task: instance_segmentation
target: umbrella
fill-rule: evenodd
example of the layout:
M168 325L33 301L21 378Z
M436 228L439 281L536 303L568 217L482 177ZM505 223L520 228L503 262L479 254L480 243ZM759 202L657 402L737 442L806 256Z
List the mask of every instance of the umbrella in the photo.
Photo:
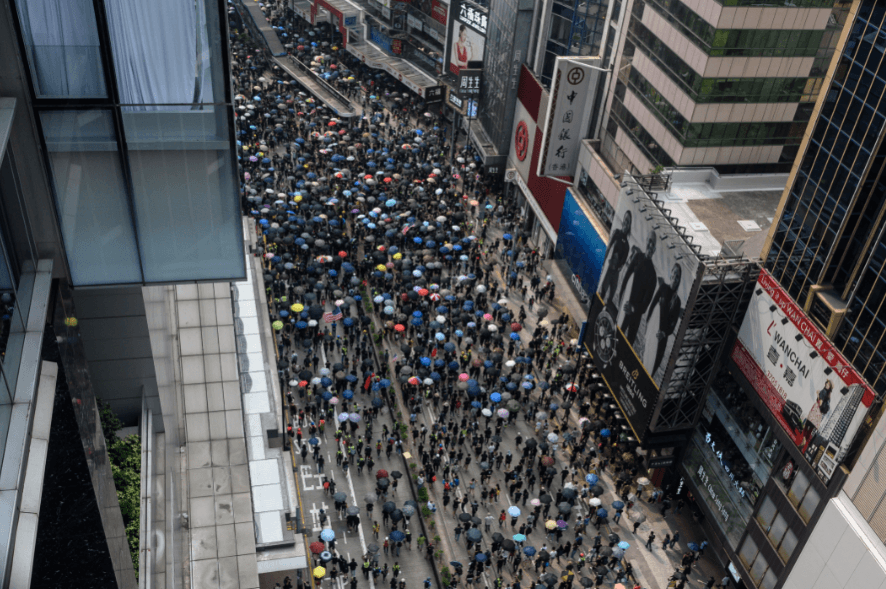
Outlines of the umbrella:
M630 544L628 542L624 541L620 541L617 546L623 550L627 550L629 547L630 549Z
M336 492L333 496L334 501L339 502L343 502L347 500L347 495L343 492Z
M370 493L364 496L364 501L367 503L373 503L378 500L378 496L374 493Z
M621 510L624 509L625 505L622 501L616 501L612 503L612 507L617 510Z
M553 520L549 520L545 523L545 527L549 530L553 530L557 528L557 522Z
M531 546L527 546L523 548L523 550L524 554L530 557L536 554L536 549Z
M313 569L312 573L315 578L319 579L324 577L326 573L326 569L325 568L321 566L317 566L317 567Z
M319 554L325 550L325 546L323 542L314 542L310 544L310 549L311 553L315 554Z
M514 551L516 547L515 543L513 540L509 539L504 539L501 544L502 548L503 549L508 552Z
M382 469L379 469L376 473L376 477L377 479L386 478L390 475L389 474L386 470Z
M610 542L618 543L620 541L620 537L615 533L610 533L607 537Z
M538 553L537 558L542 561L549 561L551 557L550 556L549 552L545 551L547 550L542 550L542 551Z
M399 542L404 540L406 536L402 531L398 530L393 530L389 535L390 540L395 542Z
M545 573L539 577L539 580L549 587L553 587L557 583L558 579L554 574L550 573Z
M602 500L596 497L593 498L589 500L589 504L594 507L600 507L602 504Z
M475 560L478 562L485 562L487 559L486 554L482 552L478 552L475 556Z
M550 495L546 494L544 494L539 497L539 501L543 504L547 505L552 503L553 499Z
M389 514L395 510L396 506L394 502L391 501L385 502L382 507L382 512L385 513Z
M701 549L700 548L698 544L690 542L687 545L688 548L693 551L697 551Z
M374 544L370 544L367 548L367 551L371 553L377 553L380 549L378 545L373 543Z
M598 552L599 556L607 556L607 557L612 555L612 550L609 546L605 546L601 548L600 548Z
M599 477L595 474L588 474L585 478L587 483L592 486L597 484L599 480Z
M521 515L521 511L518 506L517 508L516 506L512 506L508 508L508 514L513 517L518 517Z
M458 520L465 523L471 521L472 516L468 513L467 512L463 512L458 515Z
M331 529L326 528L322 531L320 535L321 539L326 542L331 542L335 540L335 532Z
M526 540L526 536L522 534L515 534L512 538L514 541L520 543L520 542L524 542Z
M559 513L569 513L572 509L572 505L566 502L562 502L557 505Z
M469 541L474 542L478 542L482 539L482 534L480 530L475 528L472 528L466 532L466 537Z
M597 516L602 518L603 517L607 517L608 513L605 508L598 508L596 512Z
M588 577L581 577L580 582L583 587L590 588L595 586L595 581L593 580Z
M640 523L644 522L646 519L646 515L641 512L633 510L628 513L628 518L633 521Z
M651 482L648 478L644 477L641 477L637 479L637 484L640 486L646 486L651 484Z
M501 542L504 540L504 536L499 532L495 532L492 536L492 540L495 542Z

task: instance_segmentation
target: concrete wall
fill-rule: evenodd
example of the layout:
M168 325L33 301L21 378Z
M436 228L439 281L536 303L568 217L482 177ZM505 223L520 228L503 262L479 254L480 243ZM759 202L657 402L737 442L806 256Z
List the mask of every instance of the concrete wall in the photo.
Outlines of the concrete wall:
M855 589L861 587L868 589L886 589L886 548L874 534L845 493L841 492L838 496L830 500L802 550L801 554L783 584L783 589Z
M142 407L142 396L157 417L161 414L156 375L145 311L145 305L141 286L90 289L79 288L74 291L73 297L86 357L89 365L94 392L97 398L109 403L125 426L137 426ZM157 426L162 432L162 419L156 419Z

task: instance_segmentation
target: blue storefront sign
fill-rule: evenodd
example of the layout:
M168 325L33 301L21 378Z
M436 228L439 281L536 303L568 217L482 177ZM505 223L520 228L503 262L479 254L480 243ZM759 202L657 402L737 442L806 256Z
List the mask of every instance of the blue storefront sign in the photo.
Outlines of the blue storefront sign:
M555 257L566 262L571 272L571 284L581 296L583 303L589 304L590 298L596 290L603 264L606 250L606 244L579 205L571 190L567 188L560 222Z
M392 45L392 41L391 37L383 33L374 27L370 27L370 37L371 41L380 47L384 51L389 54L393 54Z

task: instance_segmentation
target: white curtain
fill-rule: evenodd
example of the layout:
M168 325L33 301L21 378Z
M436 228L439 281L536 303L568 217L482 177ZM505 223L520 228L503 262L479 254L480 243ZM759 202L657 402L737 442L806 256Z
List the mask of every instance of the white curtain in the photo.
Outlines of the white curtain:
M103 74L95 16L91 0L18 0L17 5L25 43L28 49L37 95L43 97L97 98L106 96L106 87Z
M105 0L121 104L143 105L187 104L212 101L209 71L209 52L206 38L205 9L202 0Z

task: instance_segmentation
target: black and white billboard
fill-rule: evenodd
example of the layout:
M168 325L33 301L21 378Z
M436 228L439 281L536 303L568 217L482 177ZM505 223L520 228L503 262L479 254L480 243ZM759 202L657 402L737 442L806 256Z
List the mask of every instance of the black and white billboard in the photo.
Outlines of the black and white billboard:
M593 298L585 340L597 366L637 435L642 436L652 417L686 311L686 306L702 268L698 258L652 200L640 187L630 188L630 180L621 194L596 293Z

